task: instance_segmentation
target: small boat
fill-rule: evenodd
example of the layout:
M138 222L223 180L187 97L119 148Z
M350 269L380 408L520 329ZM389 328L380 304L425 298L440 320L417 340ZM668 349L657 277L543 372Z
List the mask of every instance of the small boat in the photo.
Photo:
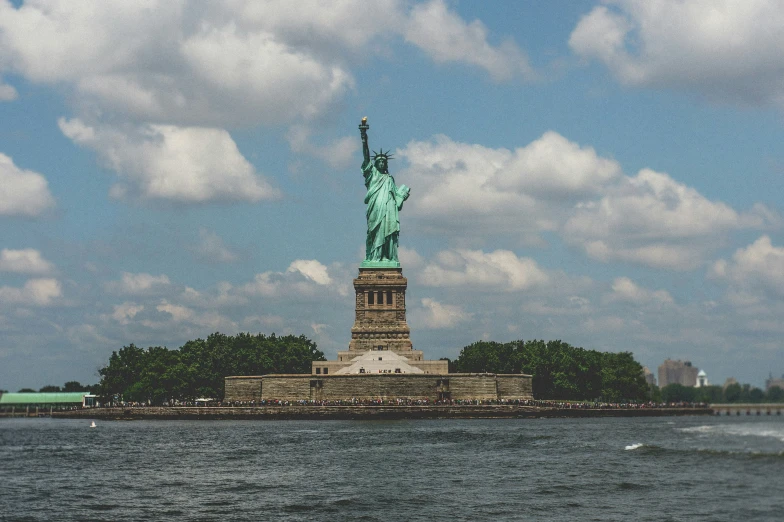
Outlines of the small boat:
M96 428L97 426L95 422L96 421L92 421L90 426L88 427L92 428Z

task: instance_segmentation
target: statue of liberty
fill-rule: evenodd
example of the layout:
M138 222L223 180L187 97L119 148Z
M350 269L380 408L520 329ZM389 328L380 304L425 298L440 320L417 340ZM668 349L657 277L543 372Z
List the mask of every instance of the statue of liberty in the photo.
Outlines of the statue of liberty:
M361 267L399 267L398 252L398 240L400 228L399 214L404 202L409 196L410 190L406 185L396 186L394 179L388 172L388 161L392 158L391 154L380 149L371 160L367 134L369 127L366 116L359 125L363 148L363 157L362 170L367 191L364 201L367 206L366 214L367 220L366 255Z

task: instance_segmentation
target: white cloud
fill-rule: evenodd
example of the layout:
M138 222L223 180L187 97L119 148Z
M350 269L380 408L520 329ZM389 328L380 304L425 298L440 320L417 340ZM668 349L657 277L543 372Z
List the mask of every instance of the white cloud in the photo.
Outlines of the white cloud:
M571 243L581 245L589 256L602 261L619 260L636 262L656 267L682 270L695 268L710 250L716 248L724 233L732 230L768 228L777 224L778 217L760 204L747 213L739 213L724 203L710 201L692 188L677 182L666 174L643 168L635 177L626 178L616 185L607 189L606 194L598 201L586 201L577 206L572 217L564 224L564 237Z
M576 200L592 197L620 175L620 168L615 161L599 157L593 149L569 141L552 131L526 146L512 151L504 148L492 149L479 145L454 142L446 136L438 136L428 142L412 142L399 152L411 165L397 176L400 180L417 179L417 196L409 203L414 215L422 220L422 229L442 232L447 230L460 237L473 236L481 238L490 233L512 235L534 243L540 242L539 232L557 230Z
M135 318L137 314L141 312L145 309L144 305L138 304L131 302L125 302L121 304L113 306L113 312L110 317L122 325L127 325Z
M229 318L215 312L198 312L190 308L184 306L171 303L166 300L162 300L160 304L156 306L157 311L168 315L173 323L185 323L194 325L214 331L233 331L237 330L237 324ZM143 324L149 328L158 329L162 329L166 327L168 321L144 321Z
M436 256L436 260L423 269L419 278L420 283L427 286L442 287L454 287L471 286L486 290L518 291L542 285L548 281L548 276L531 258L518 258L512 251L498 250L488 253L476 250L451 250L441 252Z
M614 280L612 284L612 293L608 295L608 300L638 304L646 304L650 303L657 304L672 304L674 301L670 294L665 290L659 290L653 291L639 286L630 279L626 277L619 277Z
M156 276L146 273L135 273L123 272L120 280L108 282L104 284L106 290L114 293L128 295L141 295L157 293L170 286L170 279L164 274Z
M328 272L327 267L316 260L295 260L290 265L287 270L288 273L297 272L319 285L328 285L332 282Z
M316 5L309 7L265 3L258 18L242 18L249 7L240 3L203 6L179 2L153 1L144 3L112 2L77 4L70 2L40 2L33 0L16 9L4 2L0 4L0 67L23 75L34 82L54 83L67 82L75 87L78 101L125 113L140 120L176 122L182 124L213 125L217 123L263 121L271 123L318 115L354 84L351 75L340 63L339 56L318 55L317 50L302 40L325 12ZM297 16L282 20L286 12Z
M47 306L52 304L58 298L62 296L62 289L59 281L52 278L38 278L28 280L22 288L9 287L7 286L0 287L0 304L28 306Z
M11 101L15 100L18 96L16 89L12 86L7 84L2 83L2 78L0 78L0 102L7 101Z
M660 268L680 270L692 269L705 262L707 255L720 246L730 232L747 229L771 229L781 225L781 216L759 203L746 212L738 212L725 203L709 200L693 188L676 181L666 174L643 168L634 177L624 176L617 161L599 156L592 148L574 143L550 130L529 145L513 150L454 142L444 135L427 142L412 142L399 152L410 164L395 177L401 182L417 179L416 194L407 207L417 221L415 227L426 233L447 236L462 246L479 247L490 237L510 238L533 245L543 244L543 233L557 233L568 243L579 246L590 257L604 262L625 261Z
M112 195L123 198L130 191L145 199L163 199L186 203L201 203L216 200L258 201L278 197L278 192L261 177L239 151L229 133L222 129L172 126L168 125L146 125L133 130L107 127L92 127L77 119L68 120L61 118L58 122L63 133L77 144L95 149L106 163L121 176L122 181L112 189Z
M29 0L18 8L0 1L0 72L17 73L33 83L66 84L73 87L75 103L84 110L123 114L137 121L213 127L241 124L283 124L322 117L356 84L349 66L374 56L388 54L386 43L401 35L437 61L454 61L472 64L488 71L495 79L531 73L525 56L511 40L497 47L488 44L486 28L478 20L467 24L439 0L412 8L402 0L343 0L324 3L316 0L294 3L279 0L222 2L208 4L166 1L77 3L66 1Z
M90 346L97 346L103 349L108 346L116 345L118 341L108 338L96 325L88 324L82 324L71 326L66 329L65 334L66 338L75 346L82 350Z
M343 296L346 292L339 286L335 285L328 268L316 260L294 260L284 272L267 271L256 275L252 282L246 283L237 290L242 294L252 296L278 297L285 296L312 296L327 290L336 290Z
M734 287L735 291L745 293L751 296L759 295L769 291L780 296L784 296L784 247L777 247L773 245L769 236L762 236L753 243L745 248L738 249L729 261L723 259L715 262L712 268L711 275L716 278L728 281Z
M541 137L525 147L516 149L509 164L503 166L494 174L498 188L510 190L521 190L532 195L555 198L581 196L598 191L609 182L621 175L620 165L614 160L599 157L593 148L579 145L552 131L548 131Z
M246 296L239 293L231 283L223 281L216 284L214 290L201 292L187 286L178 296L179 300L188 305L200 308L210 308L240 305L245 305L248 301Z
M18 168L10 157L0 153L0 215L21 216L35 217L41 214L46 210L54 206L55 202L49 190L46 178L40 174L32 171Z
M282 329L286 322L283 317L276 315L264 315L262 316L247 316L242 321L243 327L248 328L257 328L259 325L266 329Z
M311 323L311 325L310 326L315 335L319 336L325 334L326 330L330 329L329 328L329 325L320 323Z
M591 308L589 299L577 296L570 296L563 298L556 296L556 298L549 298L550 303L537 300L530 298L523 304L521 309L524 313L547 317L562 316L587 315L595 311Z
M415 5L411 11L405 35L406 41L415 44L429 55L435 62L461 62L484 68L495 80L504 80L517 76L533 78L534 74L524 53L509 39L496 48L487 42L487 29L481 21L475 20L468 24L456 14L450 11L443 0L432 0L428 3Z
M428 328L434 329L451 328L456 326L470 319L472 314L465 312L458 306L442 304L430 298L423 298L420 303L424 309L420 316L417 320L422 322Z
M235 110L241 107L240 102L245 101L245 110L262 114L275 121L287 121L294 117L311 118L317 116L340 95L353 86L353 80L348 71L334 63L321 63L310 52L295 48L280 40L277 35L259 29L250 33L238 28L233 21L221 26L206 26L182 42L180 50L187 66L216 105L221 103L217 98L220 94L233 98L234 102L229 106ZM202 111L208 114L212 107L203 107Z
M34 275L45 275L53 272L55 268L53 264L43 258L38 250L28 248L19 250L5 249L0 250L0 271Z
M222 263L228 263L237 260L237 255L225 246L222 239L214 232L203 228L199 230L199 242L195 250L200 257L211 262Z
M580 21L571 34L569 45L575 53L586 58L599 60L623 83L636 86L669 87L697 92L712 98L726 101L757 104L773 104L784 108L784 58L782 54L781 35L784 30L784 14L780 2L773 0L738 1L732 0L709 0L642 2L627 0L616 0L595 8Z
M416 250L402 246L400 246L398 250L398 257L401 265L409 269L417 270L424 265L424 260Z
M308 155L320 159L334 169L338 170L347 168L355 159L355 154L359 147L359 140L354 136L346 136L336 139L325 145L321 146L313 144L310 140L312 131L307 127L303 125L293 125L287 134L287 139L293 152Z

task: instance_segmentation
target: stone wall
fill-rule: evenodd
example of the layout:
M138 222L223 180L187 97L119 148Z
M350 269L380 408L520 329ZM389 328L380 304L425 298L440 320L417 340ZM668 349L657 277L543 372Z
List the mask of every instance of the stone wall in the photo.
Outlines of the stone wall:
M304 374L292 375L272 375L248 377L227 377L225 398L228 402L275 399L292 401L301 400L344 400L357 399L361 400L380 399L393 400L397 398L437 400L448 398L456 400L477 399L484 400L507 399L533 399L530 375L460 374L373 374L316 376Z
M450 374L443 377L448 380L448 390L452 399L473 399L488 400L505 398L498 395L496 374ZM522 378L526 376L516 376Z
M226 377L224 381L225 385L224 397L236 397L236 399L226 399L234 401L259 401L262 397L262 376L233 377Z
M521 379L516 375L497 375L497 388L499 397L503 397L509 399L529 399L533 397L532 384L532 379Z
M286 375L264 376L262 383L262 399L295 400L311 400L311 379L315 383L319 379L314 379L312 375L303 374L299 375Z
M409 361L409 364L414 367L422 369L425 373L430 374L447 374L449 370L448 369L448 361L442 360L422 360L418 361Z

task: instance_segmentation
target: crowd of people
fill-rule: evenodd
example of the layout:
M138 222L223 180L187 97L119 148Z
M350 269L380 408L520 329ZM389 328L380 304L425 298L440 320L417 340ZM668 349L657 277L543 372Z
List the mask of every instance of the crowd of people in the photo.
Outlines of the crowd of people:
M345 400L299 400L293 401L272 399L256 401L227 401L213 404L209 406L238 407L279 406L468 406L503 405L525 406L554 409L622 409L667 408L705 408L708 404L683 402L673 403L658 403L654 402L636 403L632 402L566 401L527 400L519 399L448 399L438 400L402 398L392 399L361 399L354 398Z

